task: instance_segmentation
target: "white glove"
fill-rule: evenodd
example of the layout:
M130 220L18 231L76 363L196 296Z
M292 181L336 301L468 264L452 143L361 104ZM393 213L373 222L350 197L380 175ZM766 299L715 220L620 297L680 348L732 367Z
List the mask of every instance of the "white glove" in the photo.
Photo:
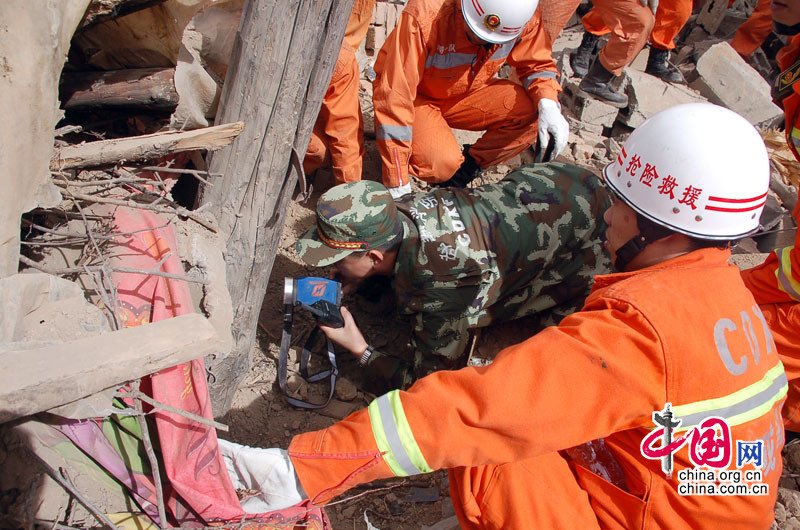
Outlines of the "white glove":
M412 192L410 181L408 184L402 185L398 187L388 188L388 190L393 199L396 200Z
M640 0L642 5L645 7L649 7L654 15L655 15L656 12L659 4L659 0Z
M541 99L538 104L538 139L542 150L545 150L549 142L549 136L553 137L555 142L552 157L554 158L564 150L567 145L569 134L569 126L566 120L561 113L561 107L559 103L550 99Z
M298 480L287 451L277 448L266 449L249 447L218 438L219 446L234 488L241 490L254 490L259 493L241 500L241 505L247 514L261 513L288 508L307 498Z

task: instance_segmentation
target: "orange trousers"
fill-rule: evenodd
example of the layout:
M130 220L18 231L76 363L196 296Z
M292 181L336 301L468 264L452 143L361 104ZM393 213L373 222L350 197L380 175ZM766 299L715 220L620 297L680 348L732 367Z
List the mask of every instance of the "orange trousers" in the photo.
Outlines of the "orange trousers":
M674 39L686 23L691 15L692 11L692 0L660 0L655 17L655 22L650 34L650 42L654 47L664 50L670 50L675 48ZM599 14L593 10L586 14L582 20L587 31L596 35L603 35L611 31L604 23Z
M495 80L463 96L442 101L417 96L414 106L414 120L412 128L413 141L409 167L412 174L427 182L441 182L449 179L463 162L462 147L456 140L451 128L475 131L487 131L470 148L470 153L480 167L484 168L507 160L531 145L537 133L536 122L538 117L537 110L528 94L519 84L506 80Z
M353 51L347 44L343 44L311 136L303 164L305 173L310 174L324 166L332 167L335 184L361 180L364 149L363 132L363 120L359 100L359 66Z
M468 468L454 468L449 471L450 494L460 526L464 530L553 529L571 530L575 529L588 530L600 528L597 518L590 505L588 495L581 489L569 464L560 454L553 452L531 459L500 465L490 465Z
M348 44L353 50L357 51L366 35L373 18L376 0L355 0L353 6L350 18L349 18L344 37L344 43Z
M332 167L335 184L361 180L364 151L363 122L359 99L359 89L360 69L354 52L358 49L367 32L373 17L376 0L355 0L345 33L341 50L311 136L303 164L305 173L309 174L324 166Z
M759 0L753 12L747 20L737 29L731 42L731 46L742 56L747 57L760 47L772 30L772 18L770 4L771 0Z
M615 75L620 75L625 67L633 61L645 45L655 23L655 19L649 8L643 6L639 0L593 0L594 7L582 19L585 30L596 35L611 34L608 42L599 53L598 58L604 67ZM671 0L662 0L663 4Z

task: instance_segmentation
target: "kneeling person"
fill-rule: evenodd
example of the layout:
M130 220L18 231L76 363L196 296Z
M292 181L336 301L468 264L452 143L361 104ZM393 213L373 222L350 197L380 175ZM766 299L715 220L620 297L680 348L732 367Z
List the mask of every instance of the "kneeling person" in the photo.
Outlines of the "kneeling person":
M381 372L395 371L394 386L402 386L433 370L456 365L469 340L469 330L530 315L547 313L549 325L581 307L595 274L607 272L610 266L600 241L605 225L601 217L609 201L601 182L592 173L573 165L553 163L519 168L499 182L472 189L435 189L430 192L411 194L394 203L385 186L371 180L335 186L321 196L316 207L317 224L302 236L296 247L302 259L312 266L334 266L347 292L364 279L380 275L392 277L400 313L416 317L412 338L415 355L413 370L397 366L396 361L372 351L347 310L343 310L346 325L342 329L322 328L328 337L349 351L364 364L382 363Z

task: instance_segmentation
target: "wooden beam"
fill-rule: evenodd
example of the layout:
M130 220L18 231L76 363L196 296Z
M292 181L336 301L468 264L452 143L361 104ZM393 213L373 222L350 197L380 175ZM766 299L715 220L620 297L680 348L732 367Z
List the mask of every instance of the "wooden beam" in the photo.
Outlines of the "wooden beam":
M298 181L295 162L302 161L310 135L340 49L345 28L354 0L248 0L245 5L217 115L217 121L245 121L248 128L231 147L214 153L209 160L209 171L225 175L226 185L202 189L201 203L211 203L210 209L220 223L220 231L226 238L226 276L231 297L234 301L233 350L228 356L209 361L209 369L215 376L209 387L215 414L222 415L228 410L237 387L250 370L250 356L255 340L258 317L284 225L285 213Z
M63 110L110 108L133 108L153 110L171 111L176 108L179 100L174 81L175 68L143 68L97 72L64 73L61 77L60 96Z
M50 166L52 171L116 164L130 160L144 160L158 158L171 153L202 149L212 151L228 145L244 130L244 122L236 122L190 131L169 131L135 137L105 140L56 148Z
M200 314L190 314L136 327L128 328L38 349L0 352L0 423L50 409L185 362L218 352L223 345L210 322Z

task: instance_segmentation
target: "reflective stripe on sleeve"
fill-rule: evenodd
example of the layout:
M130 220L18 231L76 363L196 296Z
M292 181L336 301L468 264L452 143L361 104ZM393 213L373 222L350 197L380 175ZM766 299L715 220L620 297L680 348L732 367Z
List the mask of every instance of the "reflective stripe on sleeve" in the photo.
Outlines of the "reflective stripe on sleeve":
M490 60L504 60L509 55L516 43L516 40L514 40L504 44L497 49L491 56Z
M713 416L724 418L730 426L740 425L757 418L767 413L786 395L788 388L787 379L782 363L778 362L776 366L769 370L762 379L740 390L726 396L673 407L673 418L682 420L681 424L675 431L687 430L699 425L704 419Z
M394 390L372 401L368 407L368 412L370 419L374 437L386 463L396 477L400 477L432 472L432 470L425 460L408 423L401 403L399 391Z
M800 302L800 283L793 276L791 254L793 247L786 247L786 248L774 250L779 260L780 265L775 272L780 289L785 292L795 300Z
M548 71L543 71L541 72L536 72L526 77L523 81L523 85L525 89L528 89L533 82L537 79L556 79L557 75L556 72Z
M376 139L385 141L389 140L402 141L412 141L412 129L408 126L386 125L378 125L376 132Z
M427 57L425 64L425 69L433 68L438 69L446 69L460 66L469 65L477 58L477 54L451 53L447 53L445 54L435 54Z

